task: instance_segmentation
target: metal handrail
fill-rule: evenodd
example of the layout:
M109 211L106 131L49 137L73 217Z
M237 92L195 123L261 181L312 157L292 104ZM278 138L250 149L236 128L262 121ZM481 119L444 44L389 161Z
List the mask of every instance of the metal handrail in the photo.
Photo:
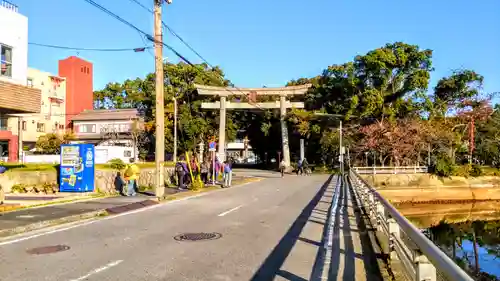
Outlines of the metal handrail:
M416 166L356 166L351 168L355 170L356 171L362 173L383 173L390 172L395 174L403 172L411 171L414 173L427 173L428 171L428 167L426 166L420 166L414 165Z
M417 228L409 221L386 199L381 195L368 183L360 176L355 171L351 170L352 175L362 183L365 185L368 190L384 208L395 221L403 231L412 241L418 248L421 253L426 256L429 261L434 265L437 270L450 280L457 281L473 281L473 279L450 258L442 251Z

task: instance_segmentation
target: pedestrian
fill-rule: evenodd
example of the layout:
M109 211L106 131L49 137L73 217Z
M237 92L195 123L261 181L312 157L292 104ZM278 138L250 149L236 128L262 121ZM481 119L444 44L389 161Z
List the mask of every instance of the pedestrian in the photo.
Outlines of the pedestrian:
M297 170L296 172L298 176L299 174L302 175L302 159L299 159L298 163L297 164Z
M308 162L306 158L305 157L302 161L302 171L305 175L309 175L310 174L309 171L309 166Z
M217 182L218 182L219 173L221 169L221 163L219 161L218 156L215 161L215 167L214 172L215 170L214 181Z
M177 177L178 189L181 190L185 188L185 182L186 170L184 166L184 164L180 158L179 160L175 166L175 172Z
M201 179L204 184L207 184L208 182L208 175L209 169L210 167L208 162L206 161L208 160L204 160L201 164L200 167Z
M286 164L284 160L282 160L279 165L279 169L281 174L282 179L284 177L284 173L286 166Z
M136 159L132 158L130 160L130 164L127 165L125 169L124 175L125 181L127 184L127 189L126 196L135 196L136 194L136 186L137 182L140 172L139 167L134 163Z
M232 171L231 162L229 161L225 161L223 166L224 180L223 187L227 187L226 188L231 186L232 178Z

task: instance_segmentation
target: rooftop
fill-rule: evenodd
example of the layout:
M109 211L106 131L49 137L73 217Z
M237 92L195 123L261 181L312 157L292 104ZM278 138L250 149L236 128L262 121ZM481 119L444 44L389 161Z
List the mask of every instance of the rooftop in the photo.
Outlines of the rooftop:
M0 0L0 7L1 7L5 8L14 12L18 12L18 6L8 1L4 0Z
M86 110L72 118L72 121L92 121L99 120L103 121L108 120L128 120L141 118L138 110L134 108L131 109L108 109L90 110Z

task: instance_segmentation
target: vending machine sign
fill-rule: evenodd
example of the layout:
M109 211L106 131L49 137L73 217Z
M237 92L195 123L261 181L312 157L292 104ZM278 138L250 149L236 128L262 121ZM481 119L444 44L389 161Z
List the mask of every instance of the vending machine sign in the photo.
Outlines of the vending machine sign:
M60 192L90 192L94 190L94 178L95 174L94 159L94 145L90 144L67 144L61 146L61 155L60 178Z

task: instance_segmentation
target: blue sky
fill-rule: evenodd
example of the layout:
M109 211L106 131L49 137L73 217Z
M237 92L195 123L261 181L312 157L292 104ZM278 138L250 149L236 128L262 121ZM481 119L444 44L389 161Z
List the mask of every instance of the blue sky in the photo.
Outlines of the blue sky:
M319 0L300 1L296 0L173 0L173 4L164 7L164 21L176 31L212 64L221 66L231 81L240 87L281 86L293 78L315 76L329 65L347 62L358 54L363 54L388 42L402 41L434 50L432 82L431 87L441 77L450 74L453 69L462 68L473 69L485 76L484 90L488 92L500 91L500 0L467 1L463 0L429 0L415 1L381 0L351 0L347 1ZM20 6L20 12L29 17L29 42L93 48L130 48L144 46L143 40L137 32L93 7L82 0L9 0ZM77 55L94 63L94 88L99 89L109 82L144 76L153 70L154 64L152 53L113 53L68 51L29 46L29 66L57 73L57 60L73 55ZM153 24L152 15L129 0L94 0L147 32L152 32ZM198 58L167 32L164 40L193 62L199 62ZM175 63L178 59L167 50L164 54ZM152 7L152 0L139 0L148 7Z

